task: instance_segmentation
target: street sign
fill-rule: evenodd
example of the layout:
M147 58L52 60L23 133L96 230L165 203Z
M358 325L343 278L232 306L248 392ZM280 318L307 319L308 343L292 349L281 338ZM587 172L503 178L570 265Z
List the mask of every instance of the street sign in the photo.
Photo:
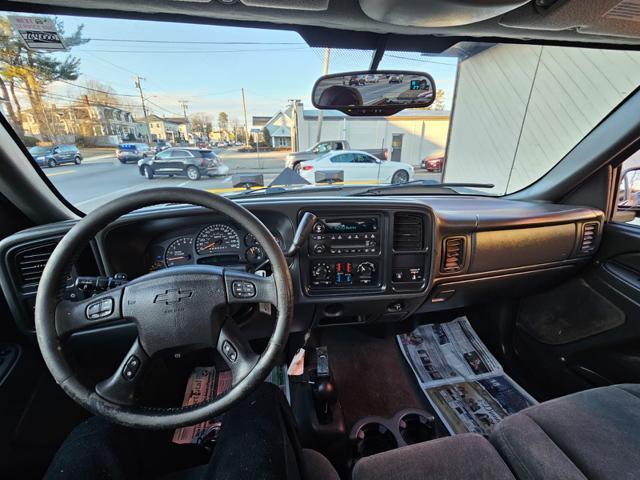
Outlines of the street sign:
M54 21L48 17L26 16L7 16L12 26L18 33L25 46L32 50L66 50L63 40L58 32Z

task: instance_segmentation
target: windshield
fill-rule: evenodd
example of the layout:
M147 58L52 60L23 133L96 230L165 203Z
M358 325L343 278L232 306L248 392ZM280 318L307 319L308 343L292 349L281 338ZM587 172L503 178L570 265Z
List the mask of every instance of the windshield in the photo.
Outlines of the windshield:
M0 12L0 110L34 157L34 163L68 201L85 212L122 195L141 189L168 186L192 187L231 196L254 188L256 196L279 192L317 191L323 185L344 195L367 186L425 181L425 194L434 183L485 184L475 188L455 188L461 194L505 195L529 186L550 170L640 83L640 53L567 47L464 42L436 55L419 52L386 51L379 66L380 74L345 75L344 88L371 93L408 90L409 75L381 73L385 70L428 73L435 81L435 100L429 108L411 108L385 117L352 117L335 110L318 111L312 104L312 87L320 75L369 69L374 51L310 48L298 34L290 31L70 16L53 17L65 50L44 50L24 43L19 30L25 18L44 17ZM39 159L48 146L61 144L76 146Z

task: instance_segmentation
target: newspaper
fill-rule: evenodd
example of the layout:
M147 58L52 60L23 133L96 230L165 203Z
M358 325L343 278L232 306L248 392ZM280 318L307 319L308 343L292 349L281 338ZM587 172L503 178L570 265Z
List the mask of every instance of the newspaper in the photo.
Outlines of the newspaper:
M216 367L211 366L207 367L196 367L192 372L188 381L182 406L188 406L209 401L222 395L232 386L232 375L230 370L220 371L216 377ZM177 444L193 444L200 445L206 442L215 441L221 428L224 414L194 425L176 429L172 441ZM290 403L290 389L285 365L274 367L266 381L277 385Z
M445 324L433 324L421 326L408 334L398 335L398 340L402 351L415 373L422 387L432 387L438 385L459 382L472 378L488 377L502 372L502 368L477 336L466 318L462 317Z
M398 335L398 341L402 352L413 370L424 393L451 434L473 432L487 435L501 419L520 410L537 403L532 397L504 373L503 368L478 337L465 317L461 317L445 324L433 324L421 326L408 334Z

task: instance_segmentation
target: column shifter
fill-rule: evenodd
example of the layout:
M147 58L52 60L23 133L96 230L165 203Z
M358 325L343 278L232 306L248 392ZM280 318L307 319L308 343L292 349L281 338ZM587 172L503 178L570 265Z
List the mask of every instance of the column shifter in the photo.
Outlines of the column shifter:
M305 212L300 221L294 235L293 241L288 251L283 254L287 257L293 257L305 242L311 232L313 227L317 220L317 216L310 212Z

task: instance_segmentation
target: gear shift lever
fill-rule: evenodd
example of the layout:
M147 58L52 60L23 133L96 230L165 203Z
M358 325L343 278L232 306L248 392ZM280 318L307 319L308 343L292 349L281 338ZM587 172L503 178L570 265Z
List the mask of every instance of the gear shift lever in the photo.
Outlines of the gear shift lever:
M319 422L325 424L331 422L333 417L333 406L337 400L337 395L330 375L328 351L326 346L316 347L316 379L313 391L317 414Z

